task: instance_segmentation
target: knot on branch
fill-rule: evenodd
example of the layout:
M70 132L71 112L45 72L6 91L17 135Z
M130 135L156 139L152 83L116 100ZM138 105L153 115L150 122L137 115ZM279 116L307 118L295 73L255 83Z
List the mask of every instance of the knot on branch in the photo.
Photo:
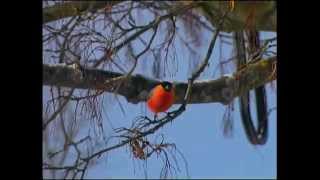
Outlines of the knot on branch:
M222 91L222 97L223 101L221 102L225 105L228 105L233 99L234 95L234 91L230 88L223 88Z
M76 63L73 64L68 66L74 70L73 72L75 72L71 75L73 76L71 77L74 82L79 82L83 80L85 76L84 73L84 72L81 66Z
M229 76L225 76L226 80L225 78L226 88L223 88L221 92L223 102L222 100L222 103L225 105L227 105L234 99L235 95L235 90L237 86L236 82L234 78Z

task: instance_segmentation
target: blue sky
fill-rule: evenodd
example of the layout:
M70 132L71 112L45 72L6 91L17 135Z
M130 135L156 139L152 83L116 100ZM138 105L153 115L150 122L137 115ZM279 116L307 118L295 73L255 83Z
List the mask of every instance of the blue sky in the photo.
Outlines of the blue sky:
M234 121L234 133L232 138L225 138L222 134L222 116L224 112L224 106L215 103L196 105L189 105L186 112L179 117L171 124L165 127L161 130L169 142L175 142L178 148L182 151L188 162L189 174L191 178L276 178L276 111L270 114L269 124L270 129L268 142L263 147L253 147L246 139L240 119L237 100L235 104ZM134 167L133 160L125 149L121 149L110 153L106 164L103 163L92 168L87 175L88 178L120 178L131 177L144 178L143 169L144 165L143 161L135 160L136 173L134 173ZM128 115L124 117L115 111L110 115L110 119L117 119L123 121L129 121L133 118L128 114L139 114L140 106L127 104L126 111ZM158 178L161 166L157 160L153 158L147 162L148 166L148 178ZM269 106L273 107L275 104L276 95L268 90L268 98ZM177 177L185 177L184 171ZM179 166L183 167L183 163Z
M179 149L184 155L188 163L188 167L190 178L275 178L277 173L276 160L276 142L276 111L272 112L269 117L269 138L267 143L263 146L252 146L247 139L241 122L238 103L238 99L235 99L233 116L234 122L233 136L229 138L224 137L222 131L222 118L226 107L218 103L198 104L188 105L187 110L172 123L166 126L157 133L163 133L168 142L174 142ZM145 178L144 167L148 169L148 178L159 178L161 166L159 159L155 158L148 159L146 163L139 160L134 160L130 154L128 149L118 149L108 155L107 161L100 164L92 168L87 175L88 178ZM128 124L138 115L152 115L146 108L145 103L141 103L137 105L128 103L123 97L119 97L120 102L125 108L125 115L121 112L119 107L114 106L109 108L108 115L114 126ZM176 76L164 78L174 81L176 80L183 81L188 78L187 68L186 64L179 63L179 68ZM267 86L268 108L276 107L276 91L271 89L269 83ZM209 33L202 34L207 37L205 42L199 50L203 57L207 49L208 42L212 35ZM218 41L210 61L214 64L218 62L219 52L219 41ZM216 77L212 77L212 67L205 70L200 79L219 78L219 72ZM222 52L226 59L232 56L232 47L223 45ZM261 33L261 39L263 39L275 37L275 33L266 33ZM177 176L181 178L186 177L182 160L179 165L182 171ZM178 44L177 49L181 48L181 53L178 54L180 63L186 54ZM253 108L253 116L255 120L255 108ZM252 91L250 97L254 98ZM232 72L232 66L228 71ZM173 111L176 106L171 108ZM141 71L135 72L141 74Z
M252 146L247 139L241 122L238 103L238 99L235 98L233 116L234 122L233 135L230 139L223 136L223 123L222 121L226 106L218 103L198 104L188 105L186 111L179 117L156 133L156 135L163 133L167 142L175 143L177 147L183 154L187 161L190 178L275 178L277 171L276 161L277 157L276 149L276 129L277 119L275 110L269 115L269 135L268 142L263 146ZM160 171L162 167L162 163L155 155L145 162L137 159L133 159L127 147L114 150L99 160L99 164L93 166L87 173L86 178L146 178L144 168L147 168L147 178L159 178ZM117 102L112 94L106 93L104 109L104 128L106 135L112 132L111 123L113 127L129 126L134 118L140 115L153 116L146 108L145 103L134 104L128 103L122 96L117 96L121 104L124 107L125 113L124 115ZM198 58L202 60L207 50L212 33L204 30L200 35L203 40L200 47L195 49L199 55L194 57L190 57L187 49L182 47L180 43L174 45L177 54L174 65L167 69L165 65L161 67L172 74L162 79L173 81L186 81L191 73L189 66L190 58ZM220 77L220 71L214 74L214 70L221 57L225 60L233 56L232 46L224 44L222 45L218 39L212 55L210 59L210 64L201 75L199 79L215 79ZM152 60L147 60L153 57L149 54L141 58L134 73L152 77L151 68ZM276 107L276 90L272 90L269 83L267 86L268 108ZM183 161L180 158L179 165L181 172L176 175L180 178L186 177L186 174ZM261 39L274 38L276 33L261 32ZM224 73L232 73L234 69L233 65L229 64L226 68ZM120 60L127 62L126 55L120 51ZM158 44L163 37L163 35L155 39L154 44ZM143 36L147 41L152 33L148 32ZM153 18L144 16L141 21L148 21ZM188 39L188 33L181 30L181 34ZM87 131L82 131L78 137L86 136ZM142 45L137 43L135 47L141 49ZM176 106L170 108L175 111ZM256 118L254 112L252 117ZM169 56L169 61L173 58ZM99 56L99 52L95 55ZM44 92L48 89L44 88Z

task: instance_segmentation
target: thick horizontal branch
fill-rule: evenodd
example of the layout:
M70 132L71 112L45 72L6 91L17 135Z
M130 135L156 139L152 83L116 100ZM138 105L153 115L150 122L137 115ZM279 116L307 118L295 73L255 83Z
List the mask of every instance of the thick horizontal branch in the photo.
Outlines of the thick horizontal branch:
M77 16L84 12L93 12L97 10L105 7L110 6L110 7L116 4L122 2L120 1L72 1L74 2L61 3L51 6L43 8L43 24L53 21L73 16Z
M275 32L277 26L276 15L277 17L276 8L276 1L236 1L235 4L234 11L230 12L226 19L226 22L221 30L227 32L238 31L243 30L250 27L250 26L254 25L258 31L270 31ZM230 1L198 1L201 7L199 9L201 13L205 16L214 27L218 24L220 17L223 11L230 9Z
M219 102L227 105L230 102L236 97L252 89L260 86L276 79L276 57L272 57L249 65L240 71L229 76L224 76L215 80L205 80L195 81L193 85L192 92L189 103L193 104L204 103L210 103ZM53 65L43 64L43 85L52 86L59 86L82 89L94 89L99 90L103 89L107 92L113 93L115 86L104 86L103 84L109 80L124 75L119 73L101 70L91 69L84 69L81 71L74 66L69 66L62 64ZM148 94L153 87L161 81L148 78L141 75L133 75L119 88L117 93L125 97L128 102L135 103L146 101ZM174 82L176 87L176 104L181 104L183 101L184 95L188 85L187 83L179 82Z
M269 1L264 2L264 1L258 3L246 2L242 2L240 1L236 3L235 10L231 13L228 16L226 23L222 29L222 31L228 32L235 31L243 30L248 24L249 17L251 11L250 6L256 6L256 12L259 12L254 15L255 18L252 21L256 23L257 30L262 31L276 31L276 14L275 5L276 3L272 1L268 2ZM60 3L55 5L43 8L43 24L50 22L61 19L80 15L86 12L94 12L98 10L109 6L111 7L123 1L76 1L72 2ZM200 5L202 14L215 26L218 24L220 15L222 9L224 9L222 5L228 5L228 2L223 3L216 1L200 1L199 4L193 4L196 6ZM180 1L190 5L193 1Z

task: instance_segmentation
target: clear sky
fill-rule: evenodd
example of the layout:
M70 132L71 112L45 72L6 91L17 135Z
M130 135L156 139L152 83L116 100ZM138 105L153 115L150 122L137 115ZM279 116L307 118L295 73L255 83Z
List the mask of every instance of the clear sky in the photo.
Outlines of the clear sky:
M178 149L182 152L188 163L189 178L275 178L277 171L276 161L277 157L276 148L277 140L276 128L277 120L276 111L272 112L269 117L269 137L267 143L263 146L252 146L247 140L240 117L238 99L235 99L233 117L234 122L233 135L230 139L223 136L223 116L227 107L218 103L198 104L188 105L185 112L170 124L168 124L155 134L164 134L166 141L170 143L175 143ZM155 155L146 161L134 159L127 148L120 148L110 152L107 157L100 158L98 164L89 169L86 178L146 178L144 168L147 168L147 178L158 178L163 164ZM135 104L128 103L123 97L117 96L121 104L124 107L125 113L124 115L113 95L110 94L105 98L104 129L107 135L112 131L111 127L129 126L134 118L140 115L152 115L146 108L145 103ZM190 74L189 68L190 63L187 49L181 47L178 42L175 46L176 52L177 72L163 79L173 81L186 81ZM232 46L224 45L220 48L219 38L210 59L210 66L201 74L200 79L215 79L220 77L219 68L217 73L213 73L222 54L225 60L233 56ZM152 78L151 67L152 60L147 60L152 57L149 53L149 56L144 56L138 64L135 74L139 73ZM208 31L204 31L200 34L204 40L199 48L195 50L199 53L200 57L192 57L203 59L208 48L208 44L212 36ZM276 107L276 90L272 90L269 83L267 86L268 106L270 108ZM183 161L180 157L179 166L181 171L176 175L180 178L187 177ZM262 32L261 39L273 38L277 34ZM226 69L226 73L232 73L234 70L230 64ZM87 136L87 131L79 134L79 137ZM156 38L154 44L159 43L161 38ZM143 16L142 20L147 21L147 16ZM146 37L150 37L151 33L147 33ZM181 32L186 37L189 34ZM175 106L170 109L175 110L177 106ZM125 54L121 56L125 60ZM171 71L173 69L166 69L166 71ZM254 97L252 92L252 99L254 102ZM254 111L253 116L256 119ZM172 60L171 56L168 60ZM137 45L138 48L142 46Z

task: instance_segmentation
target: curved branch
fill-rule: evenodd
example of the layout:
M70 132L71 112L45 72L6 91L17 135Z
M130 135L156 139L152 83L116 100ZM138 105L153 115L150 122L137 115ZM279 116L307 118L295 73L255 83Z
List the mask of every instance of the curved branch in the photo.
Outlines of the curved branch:
M268 118L266 94L265 86L259 86L259 87L255 89L256 100L257 112L258 127L256 131L255 128L253 124L250 112L250 105L247 105L248 117L248 121L249 120L246 125L246 131L250 134L248 134L250 142L253 144L258 144L262 145L266 143L268 138ZM247 35L247 36L249 40L249 49L252 53L256 51L260 48L259 35L258 31L254 30L248 30ZM249 100L249 95L247 92L247 97Z
M240 113L242 122L247 138L251 144L255 145L259 144L261 145L265 143L267 139L267 133L268 127L266 122L267 120L266 114L267 106L265 99L266 97L265 90L264 86L260 86L254 90L256 94L256 102L258 118L258 130L255 128L251 114L250 101L250 95L249 91L245 93L241 96L239 98ZM237 70L241 69L241 67L246 65L246 57L245 40L244 35L242 31L234 33L235 47L237 51ZM257 44L259 41L258 31L254 33L258 36L253 37L252 32L249 41L249 46L252 51L253 43ZM258 45L255 51L258 51Z
M224 76L218 79L212 80L199 80L194 82L192 89L192 93L188 103L194 104L203 103L212 103L217 102L227 104L233 100L236 97L243 94L249 90L253 89L276 79L275 70L277 58L276 56L268 59L264 59L260 61L250 64L239 72L233 74L229 76ZM44 64L43 67L43 85L52 86L61 86L82 89L102 89L108 92L113 92L113 88L112 84L104 85L104 82L116 77L123 76L123 74L114 72L92 69L83 69L80 74L78 69L74 67L61 64L52 65ZM135 103L146 101L148 94L153 87L161 81L148 78L138 74L139 75L132 75L124 85L119 88L118 93L126 98L128 102ZM183 102L185 91L189 83L179 82L174 82L176 86L176 104L180 104Z

